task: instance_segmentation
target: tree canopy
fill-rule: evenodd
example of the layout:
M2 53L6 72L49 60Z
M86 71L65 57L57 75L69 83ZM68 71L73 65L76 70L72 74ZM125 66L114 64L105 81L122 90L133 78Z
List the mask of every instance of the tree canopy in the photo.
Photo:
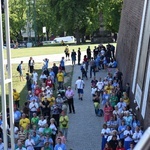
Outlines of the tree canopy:
M64 31L68 35L75 35L78 40L77 42L80 43L80 38L84 38L85 35L90 35L100 27L100 14L104 15L103 16L103 23L106 29L112 32L117 32L119 27L120 17L122 4L123 0L83 0L85 1L77 0L35 0L9 0L10 12L10 33L12 39L21 37L21 31L24 30L29 20L32 24L32 29L36 31L38 37L43 36L42 27L46 26L46 33L48 37L52 34L57 35L63 35Z

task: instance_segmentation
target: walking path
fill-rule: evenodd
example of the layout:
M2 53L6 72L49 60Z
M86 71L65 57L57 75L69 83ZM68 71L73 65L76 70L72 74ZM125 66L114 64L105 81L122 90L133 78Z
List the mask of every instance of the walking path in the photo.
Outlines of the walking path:
M70 149L75 150L100 150L101 146L101 132L102 126L104 122L103 117L98 117L95 115L93 103L91 97L91 86L90 88L91 83L91 79L89 78L88 80L84 80L85 82L85 86L83 100L84 101L78 100L78 95L76 90L75 92L74 101L76 114L69 114L69 123L68 136L67 149L70 150ZM72 88L75 89L75 81L77 80L78 76L81 76L80 66L76 65L74 67L74 73L72 79ZM107 72L103 70L96 74L96 78L102 77L102 78L106 76ZM88 75L89 77L89 72Z

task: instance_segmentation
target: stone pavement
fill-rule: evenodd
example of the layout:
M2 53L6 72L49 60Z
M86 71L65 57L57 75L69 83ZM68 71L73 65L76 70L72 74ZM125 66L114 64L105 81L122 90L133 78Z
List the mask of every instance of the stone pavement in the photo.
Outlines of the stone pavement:
M103 123L104 122L103 117L98 117L95 115L93 103L91 97L91 86L90 88L91 83L91 79L89 78L87 81L85 78L85 86L83 100L84 101L78 100L78 96L77 91L75 91L74 102L76 114L69 114L69 126L68 133L67 150L71 150L69 149L76 150L100 150L101 148L101 131ZM74 67L74 71L72 79L72 88L75 89L75 81L77 80L78 76L81 76L80 66L76 65ZM100 77L104 78L105 77L107 73L105 70L100 70L96 75L97 80ZM88 73L88 78L89 76L89 71Z

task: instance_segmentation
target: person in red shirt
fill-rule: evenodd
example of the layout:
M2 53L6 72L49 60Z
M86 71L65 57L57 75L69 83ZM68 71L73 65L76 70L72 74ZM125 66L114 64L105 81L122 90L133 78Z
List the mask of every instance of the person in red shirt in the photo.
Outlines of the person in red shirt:
M36 85L36 87L34 93L35 95L39 97L39 96L42 92L41 87L40 89L39 85Z
M117 150L125 150L124 146L123 145L121 140L120 142L119 140L118 145L116 149Z
M84 55L83 63L84 62L86 66L86 73L88 70L89 62L87 57L88 56Z
M102 150L113 150L108 142L105 144L105 148Z
M50 88L53 87L53 83L49 75L46 81L46 86L49 86Z

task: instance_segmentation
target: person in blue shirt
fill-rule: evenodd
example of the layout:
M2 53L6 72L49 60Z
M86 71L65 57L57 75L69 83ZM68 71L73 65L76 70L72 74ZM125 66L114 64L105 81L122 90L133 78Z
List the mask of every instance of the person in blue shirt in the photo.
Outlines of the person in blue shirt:
M19 65L18 64L19 70L18 71L20 75L19 74L20 78L20 81L24 81L23 74L23 68L22 67L23 61L21 61Z
M60 62L60 66L61 70L65 73L63 74L66 74L65 67L65 61L63 56Z
M21 112L16 108L18 107L14 107L14 121L17 126L19 126L19 122L21 117Z
M61 138L56 139L58 140L58 144L55 145L54 150L66 150L66 145L62 143L61 142Z
M46 58L43 60L44 62L42 69L43 71L47 69L48 69L49 59Z
M37 150L41 150L41 148L38 144L40 143L40 136L38 135L37 134L34 130L32 138L33 139L35 144L34 149Z

